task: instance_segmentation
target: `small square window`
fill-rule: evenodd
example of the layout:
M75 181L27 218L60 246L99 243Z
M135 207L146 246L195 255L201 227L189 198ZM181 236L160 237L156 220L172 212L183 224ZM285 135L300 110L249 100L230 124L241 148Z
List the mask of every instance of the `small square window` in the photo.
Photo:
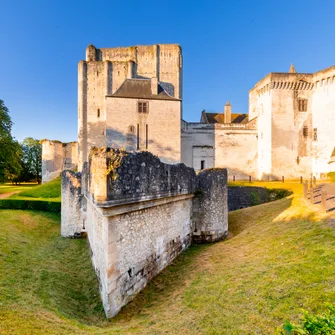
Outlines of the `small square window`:
M148 113L148 102L138 102L138 113Z

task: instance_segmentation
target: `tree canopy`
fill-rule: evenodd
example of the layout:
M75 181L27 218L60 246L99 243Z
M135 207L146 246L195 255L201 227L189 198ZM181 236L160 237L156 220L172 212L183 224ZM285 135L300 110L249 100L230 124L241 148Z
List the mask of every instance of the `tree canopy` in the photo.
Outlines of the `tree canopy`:
M9 111L2 100L0 100L0 182L2 182L7 178L12 175L16 175L21 172L22 168L20 160L22 155L21 147L17 141L12 137L11 132L13 123L9 114Z
M23 140L22 145L22 164L24 168L25 180L35 179L39 183L41 182L42 164L42 147L40 141L34 138L28 137Z

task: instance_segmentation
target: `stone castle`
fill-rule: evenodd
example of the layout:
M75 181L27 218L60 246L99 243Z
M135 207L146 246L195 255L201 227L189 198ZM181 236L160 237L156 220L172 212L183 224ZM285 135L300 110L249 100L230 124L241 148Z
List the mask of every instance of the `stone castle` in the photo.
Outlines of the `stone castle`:
M249 93L249 113L233 113L231 103L226 103L223 112L215 113L202 112L200 123L188 123L182 119L182 51L179 45L161 45L98 49L91 45L86 49L86 60L79 63L78 74L78 143L72 143L44 140L42 144L42 174L44 183L62 173L62 203L61 234L65 237L79 237L87 233L93 265L98 278L101 297L107 317L113 317L157 274L169 264L193 242L197 243L216 242L226 237L228 229L227 178L245 179L251 176L258 179L294 178L315 176L321 177L331 170L334 153L334 134L332 130L335 104L331 97L335 86L335 67L312 74L298 74L292 65L288 73L271 73L261 80Z
M63 170L62 163L77 164L80 172L92 147L112 146L116 148L124 148L129 151L149 151L168 164L181 162L197 171L205 168L218 167L227 167L230 179L247 179L249 175L256 179L275 180L283 176L288 179L301 177L308 178L312 174L318 178L322 178L333 169L335 134L333 130L335 123L335 66L315 73L297 73L292 64L288 73L270 73L257 83L249 92L249 113L233 113L229 101L222 112L208 113L204 110L199 123L184 121L182 117L182 51L179 45L161 45L98 49L91 45L86 49L86 60L79 63L78 70L78 149L71 143L72 150L65 150L66 146L47 140L43 142L43 181L50 180Z

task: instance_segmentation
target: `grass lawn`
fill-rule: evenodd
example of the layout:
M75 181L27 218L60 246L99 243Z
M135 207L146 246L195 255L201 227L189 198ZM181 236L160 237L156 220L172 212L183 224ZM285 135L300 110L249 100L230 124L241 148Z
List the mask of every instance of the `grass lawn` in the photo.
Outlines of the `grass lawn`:
M0 196L7 193L19 192L23 191L27 191L32 189L38 186L38 184L36 183L23 183L20 185L14 185L10 183L6 183L4 184L0 184Z
M317 207L306 204L301 200L302 186L298 183L262 183L270 188L279 187L291 188L295 195L277 201L229 213L229 238L225 241L210 245L192 246L170 266L158 276L129 304L110 322L105 319L99 297L98 286L91 264L86 240L64 239L60 237L59 216L44 212L0 210L0 334L181 334L185 335L204 334L276 334L286 319L293 321L297 320L303 308L313 312L323 311L326 302L335 303L335 218L316 212Z
M54 201L61 202L61 178L59 177L49 182L44 184L29 188L25 188L18 193L14 194L9 197L11 199L34 200L39 200Z

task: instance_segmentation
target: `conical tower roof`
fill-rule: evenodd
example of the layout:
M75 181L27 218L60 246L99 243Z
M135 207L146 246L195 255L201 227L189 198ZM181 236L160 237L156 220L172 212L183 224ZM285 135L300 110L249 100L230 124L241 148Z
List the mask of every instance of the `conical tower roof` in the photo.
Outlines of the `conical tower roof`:
M289 73L297 73L297 72L293 64L291 64L289 69Z

